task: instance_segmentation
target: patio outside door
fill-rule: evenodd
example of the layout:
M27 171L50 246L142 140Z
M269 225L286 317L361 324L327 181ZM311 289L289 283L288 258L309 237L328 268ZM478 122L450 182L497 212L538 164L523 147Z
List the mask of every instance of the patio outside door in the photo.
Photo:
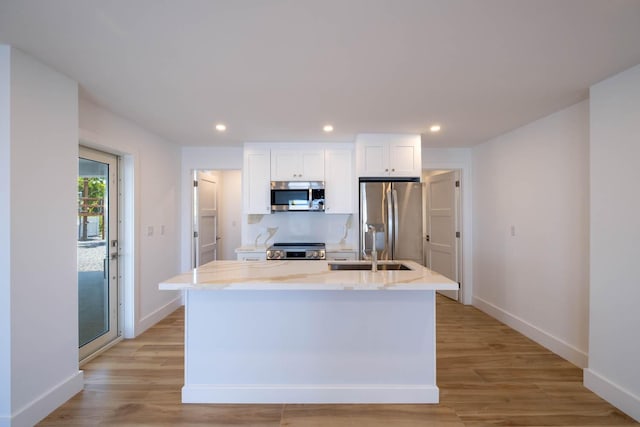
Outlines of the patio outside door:
M113 155L89 149L85 147L79 147L78 203L77 240L79 329L79 358L83 360L119 337L118 315L119 311L118 288L118 190L118 158Z

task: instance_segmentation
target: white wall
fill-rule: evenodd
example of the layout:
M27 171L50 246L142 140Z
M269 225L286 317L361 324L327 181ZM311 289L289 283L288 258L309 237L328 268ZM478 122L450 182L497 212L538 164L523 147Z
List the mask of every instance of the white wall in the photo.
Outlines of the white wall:
M640 233L640 201L637 188L640 178L638 163L640 156L640 65L592 86L590 93L591 131L591 207L590 300L589 366L585 373L585 385L636 419L640 422L640 308L640 279L638 264Z
M192 259L192 217L193 213L192 204L192 192L193 170L216 170L220 171L237 170L241 170L243 165L243 147L182 147L181 152L182 163L181 170L182 193L181 202L181 220L180 225L181 233L181 271L187 271L191 269ZM227 241L223 245L230 245L231 243Z
M9 350L11 346L11 261L10 240L11 234L10 221L11 217L10 194L11 187L10 178L10 159L11 149L10 126L10 51L10 46L0 45L0 350L0 401L0 425L8 424L7 420L11 414L11 354Z
M588 262L589 234L588 224L589 216L588 193L589 189L588 154L589 147L588 102L584 101L473 148L474 305L490 314L579 366L586 367L587 353L589 295Z
M0 102L3 120L0 140L3 168L2 191L3 207L0 212L2 259L8 252L9 266L2 269L0 288L4 319L10 313L10 321L0 323L3 356L0 360L0 388L3 402L0 406L0 425L32 425L82 388L82 374L78 369L78 332L76 242L76 207L78 124L78 90L75 82L17 50L2 47ZM10 72L10 81L7 87L7 64ZM7 224L11 229L7 246ZM7 122L9 127L9 137L7 141ZM7 355L11 361L7 367ZM7 335L11 336L7 346Z
M127 259L122 259L126 277L132 280L124 292L129 314L133 310L133 317L128 320L133 323L125 332L125 336L130 337L138 335L178 307L181 303L180 292L158 290L158 283L180 272L180 147L142 128L138 125L84 99L80 99L79 117L82 143L95 148L121 155L125 158L125 190L128 194L125 198L125 245L133 243L125 252L125 257L133 257L133 263L127 263Z
M422 147L422 170L455 169L460 171L461 190L461 241L462 259L461 296L460 301L465 304L472 304L473 300L473 240L472 201L473 189L472 172L472 153L470 148L426 148Z

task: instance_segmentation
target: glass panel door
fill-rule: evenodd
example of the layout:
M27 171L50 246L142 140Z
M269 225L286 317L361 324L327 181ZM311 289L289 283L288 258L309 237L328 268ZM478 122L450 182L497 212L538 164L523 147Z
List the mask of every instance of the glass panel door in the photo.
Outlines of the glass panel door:
M118 257L117 204L118 198L117 157L80 146L79 155L79 170L77 186L78 205L77 235L79 335L80 361L92 354L119 336L118 325Z

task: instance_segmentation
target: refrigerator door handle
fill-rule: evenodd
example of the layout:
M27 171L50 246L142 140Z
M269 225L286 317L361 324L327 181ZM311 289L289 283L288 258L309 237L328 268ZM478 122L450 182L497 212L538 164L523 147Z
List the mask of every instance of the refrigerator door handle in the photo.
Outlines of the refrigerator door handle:
M394 188L392 191L393 198L392 202L393 206L393 259L396 259L396 249L398 246L399 229L398 228L398 199L397 192Z
M394 249L393 244L393 237L395 232L394 230L393 211L392 190L390 189L386 191L387 215L387 232L386 245L388 252L389 259L394 259L393 256Z

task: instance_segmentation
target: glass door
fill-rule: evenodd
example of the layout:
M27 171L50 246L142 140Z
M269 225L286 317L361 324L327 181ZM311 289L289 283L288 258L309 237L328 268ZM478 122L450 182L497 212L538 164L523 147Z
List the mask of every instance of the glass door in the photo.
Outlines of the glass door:
M80 360L84 359L108 344L119 336L118 319L118 221L118 195L117 156L89 149L85 147L79 147L79 169L77 185L78 204L77 234L79 341Z

